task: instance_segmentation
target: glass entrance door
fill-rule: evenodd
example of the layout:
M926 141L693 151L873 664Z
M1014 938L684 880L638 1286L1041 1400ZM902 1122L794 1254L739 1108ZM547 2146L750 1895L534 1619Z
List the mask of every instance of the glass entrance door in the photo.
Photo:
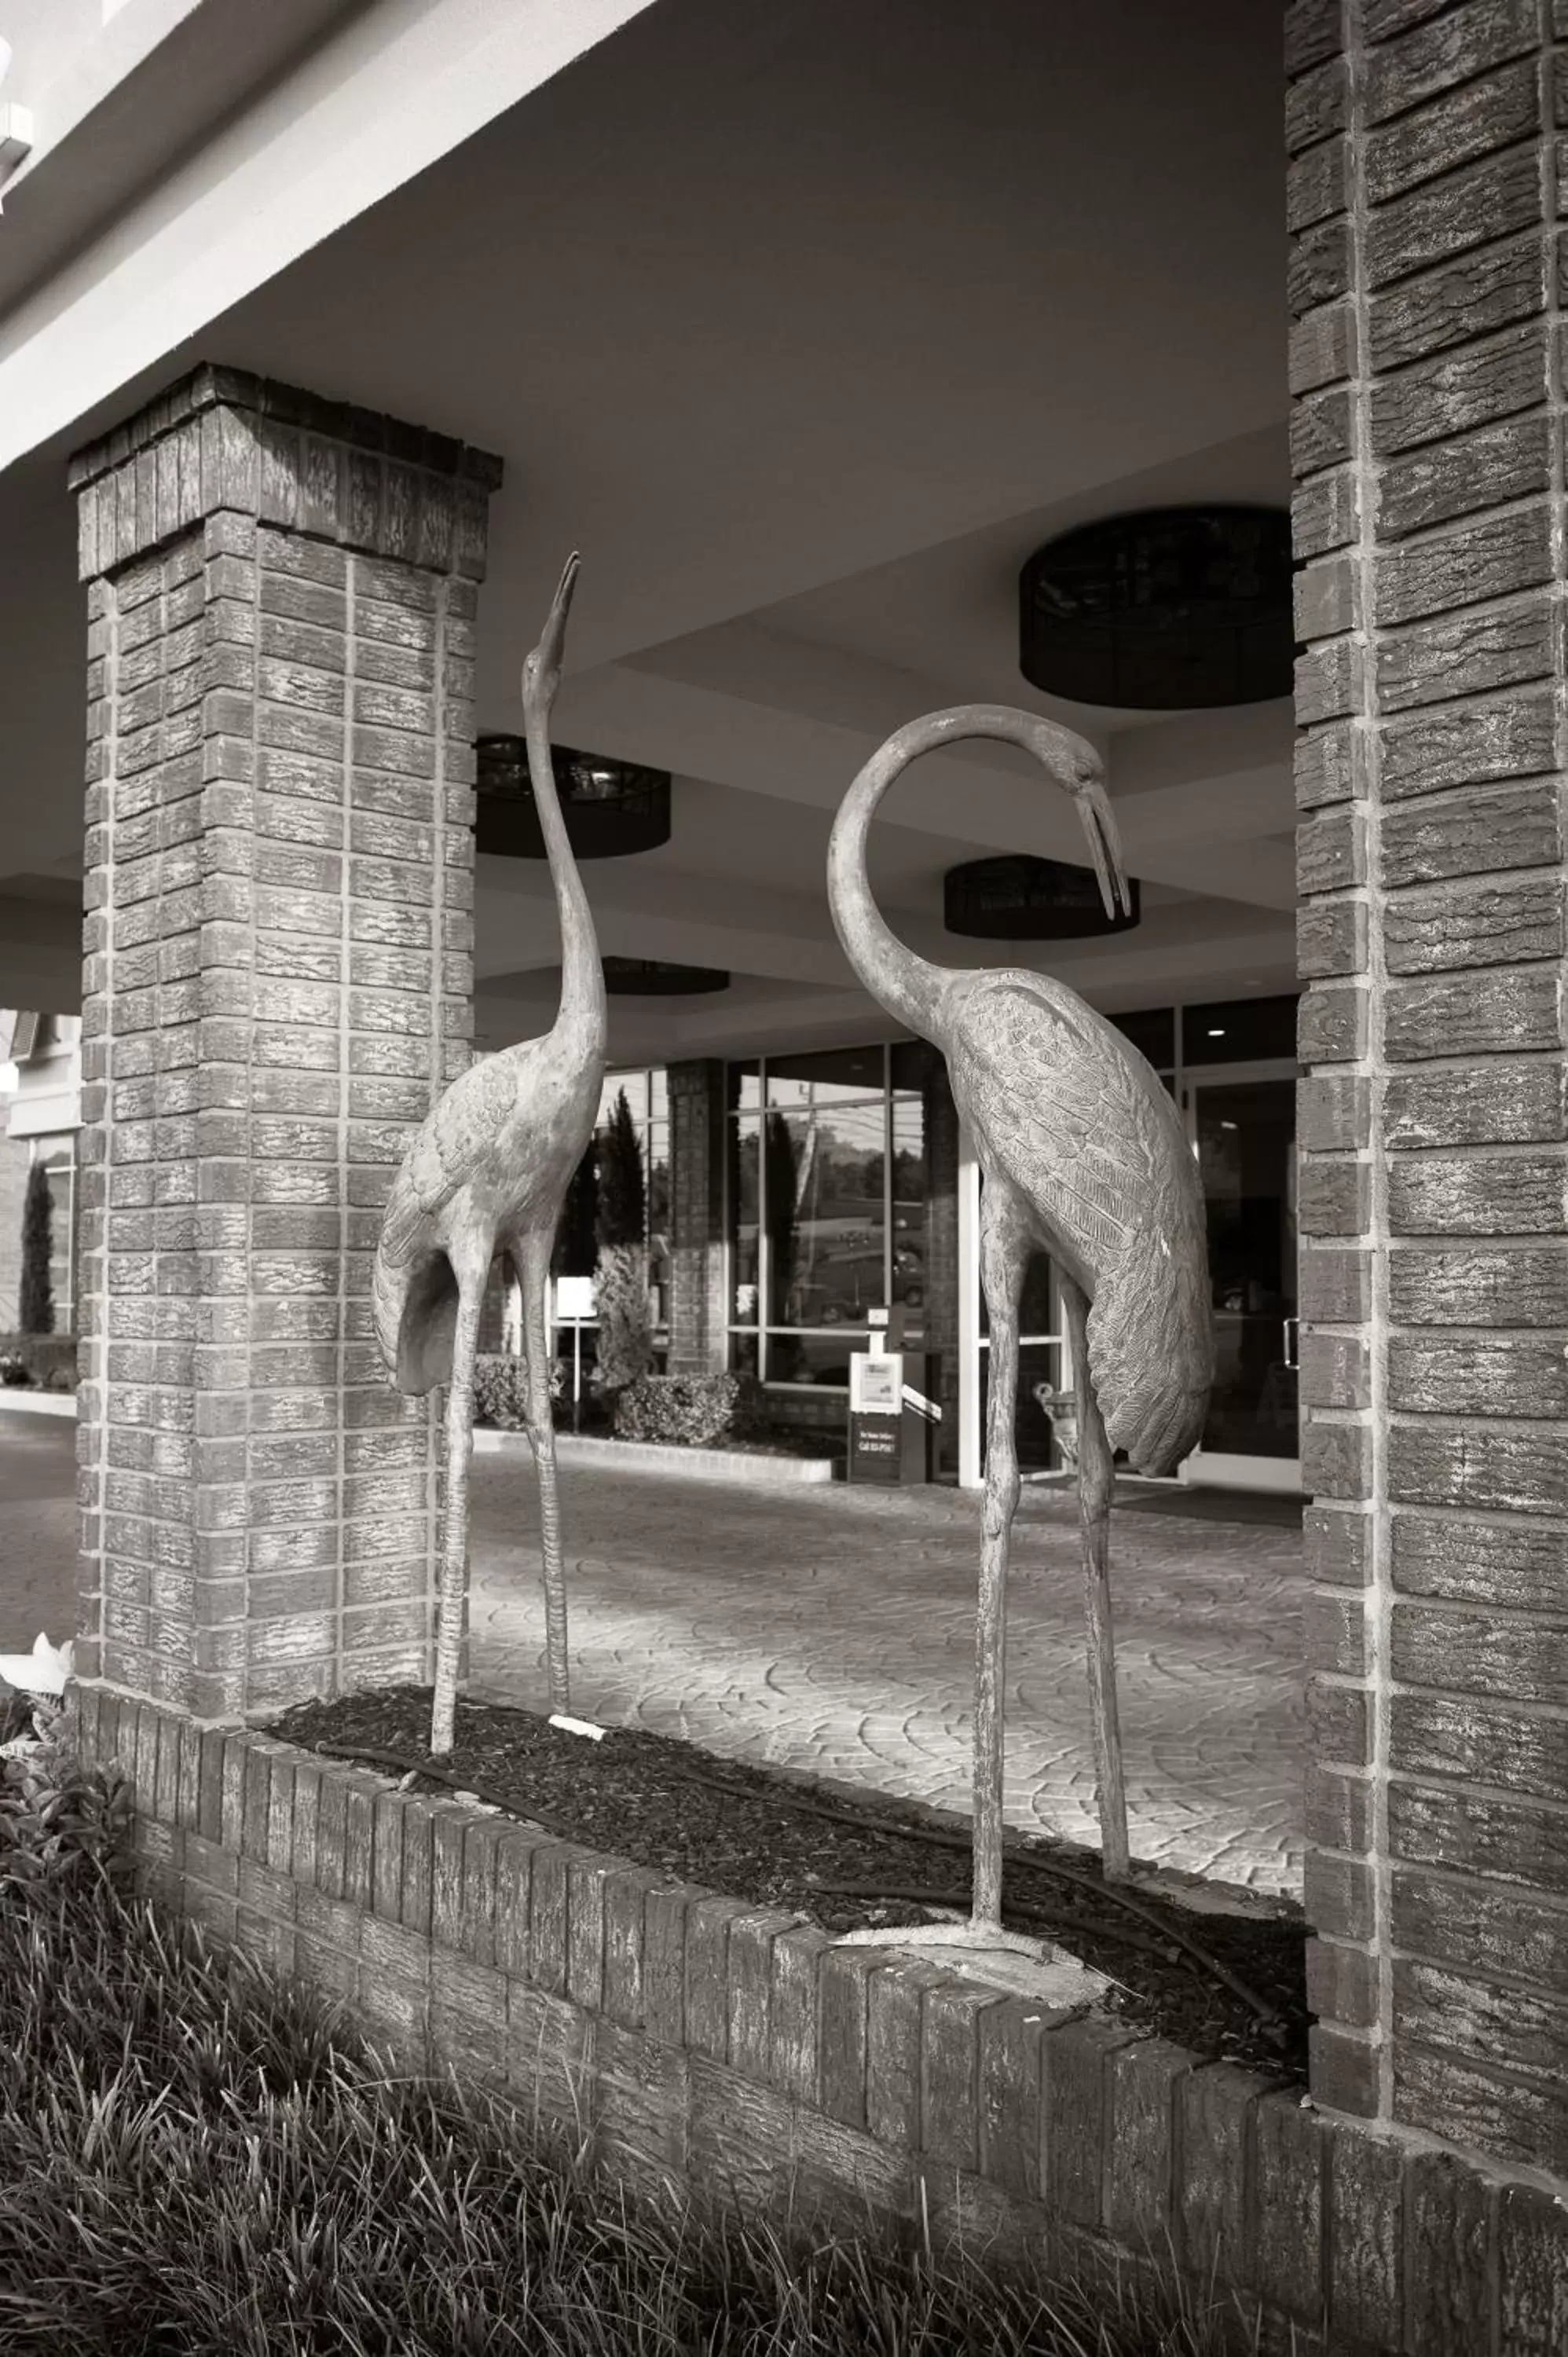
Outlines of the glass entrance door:
M1219 1460L1251 1460L1271 1486L1299 1486L1295 1117L1294 1076L1239 1074L1233 1071L1214 1078L1188 1077L1188 1117L1203 1184L1217 1356L1215 1382L1202 1444L1203 1471L1212 1476L1227 1469Z

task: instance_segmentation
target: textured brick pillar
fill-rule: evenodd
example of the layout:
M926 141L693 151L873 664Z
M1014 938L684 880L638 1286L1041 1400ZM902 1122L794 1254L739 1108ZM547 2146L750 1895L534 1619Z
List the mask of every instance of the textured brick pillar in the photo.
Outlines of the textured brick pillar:
M667 1076L671 1120L671 1253L668 1369L672 1373L703 1374L723 1370L728 1359L724 1232L725 1067L717 1059L671 1064Z
M1568 8L1563 0L1480 0L1439 11L1426 0L1303 0L1288 13L1293 436L1301 656L1297 674L1302 1091L1300 1201L1310 1718L1308 1914L1316 1925L1315 2091L1324 2104L1421 2127L1510 2159L1568 2173L1568 1326L1563 1032L1564 691L1563 216L1568 213Z
M385 1382L371 1338L367 1294L381 1203L409 1136L470 1053L474 617L496 461L443 438L232 372L203 369L72 462L90 619L81 1178L81 1673L213 1720L262 1716L306 1695L431 1675L438 1458L432 1403L401 1400Z
M940 1359L939 1400L942 1412L935 1462L940 1475L956 1480L959 1462L960 1303L959 1211L958 1194L960 1140L959 1116L943 1059L936 1049L928 1048L922 1099L926 1165L926 1228L925 1348Z

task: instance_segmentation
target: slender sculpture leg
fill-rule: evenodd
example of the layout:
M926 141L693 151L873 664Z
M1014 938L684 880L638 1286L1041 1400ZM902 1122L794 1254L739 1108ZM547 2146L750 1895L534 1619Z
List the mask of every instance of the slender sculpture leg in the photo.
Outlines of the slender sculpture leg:
M459 1276L459 1299L446 1416L446 1475L431 1752L435 1757L448 1756L453 1749L457 1684L467 1612L468 1480L473 1423L475 1367L485 1271L478 1278Z
M550 1393L551 1347L548 1309L550 1243L529 1238L519 1248L518 1269L522 1297L523 1340L526 1362L526 1422L536 1467L540 1495L548 1679L552 1713L565 1715L570 1709L567 1607L561 1537L554 1432Z
M1028 1245L997 1186L986 1189L980 1251L981 1271L989 1321L989 1388L981 1572L977 1617L974 1716L972 1918L976 1923L999 1924L1001 1912L1006 1587L1011 1530L1019 1493L1015 1427L1018 1372L1020 1306Z
M1129 1879L1130 1860L1109 1572L1110 1513L1113 1482L1113 1455L1090 1380L1087 1343L1088 1302L1081 1289L1064 1274L1059 1280L1070 1335L1079 1420L1078 1479L1083 1548L1090 1701L1104 1877L1110 1881Z
M1051 1959L1047 1944L1001 1927L1006 1581L1011 1529L1019 1493L1015 1430L1020 1304L1031 1243L1003 1184L988 1178L983 1207L981 1269L990 1325L989 1401L980 1580L976 1623L972 1910L968 1921L910 1927L859 1930L840 1935L835 1944L1014 1953L1043 1964Z

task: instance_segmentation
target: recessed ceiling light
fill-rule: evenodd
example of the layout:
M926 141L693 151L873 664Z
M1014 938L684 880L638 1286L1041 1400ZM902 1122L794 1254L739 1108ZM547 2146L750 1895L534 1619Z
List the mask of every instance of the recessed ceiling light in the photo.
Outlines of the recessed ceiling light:
M1208 1029L1207 1036L1210 1038L1221 1038L1225 1036L1225 1029L1221 1027Z

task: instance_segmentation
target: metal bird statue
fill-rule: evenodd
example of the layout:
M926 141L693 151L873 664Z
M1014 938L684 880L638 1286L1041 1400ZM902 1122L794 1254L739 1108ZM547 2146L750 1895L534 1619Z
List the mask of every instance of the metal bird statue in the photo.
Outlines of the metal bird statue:
M864 768L843 801L830 840L829 893L837 936L864 986L891 1017L940 1049L983 1176L980 1266L990 1326L990 1385L976 1661L972 1921L922 1931L921 1943L1034 1949L1000 1928L1003 1795L1003 1689L1008 1545L1020 1486L1015 1434L1021 1296L1029 1256L1043 1246L1056 1261L1069 1329L1079 1422L1078 1462L1098 1795L1106 1878L1125 1880L1130 1870L1107 1568L1113 1452L1122 1448L1140 1472L1167 1473L1200 1437L1213 1371L1204 1210L1196 1165L1174 1103L1148 1063L1114 1028L1062 984L1028 971L943 969L897 942L873 902L865 861L871 816L896 779L918 754L972 737L1000 739L1028 750L1077 804L1108 914L1129 896L1100 758L1085 741L1049 721L1002 705L967 705L928 715L895 733ZM910 1933L863 1935L906 1945Z
M522 695L529 768L559 912L563 946L561 1009L550 1032L478 1061L448 1088L415 1137L394 1180L381 1232L372 1280L374 1324L382 1358L403 1393L422 1395L446 1383L446 1487L431 1754L452 1751L459 1657L467 1603L467 1491L479 1318L489 1270L498 1253L510 1258L521 1289L527 1425L540 1484L549 1685L553 1713L569 1709L566 1611L550 1393L549 1270L561 1205L598 1117L607 1048L607 1003L595 927L565 829L553 771L549 729L579 560L575 553L565 565L541 640L523 664Z

